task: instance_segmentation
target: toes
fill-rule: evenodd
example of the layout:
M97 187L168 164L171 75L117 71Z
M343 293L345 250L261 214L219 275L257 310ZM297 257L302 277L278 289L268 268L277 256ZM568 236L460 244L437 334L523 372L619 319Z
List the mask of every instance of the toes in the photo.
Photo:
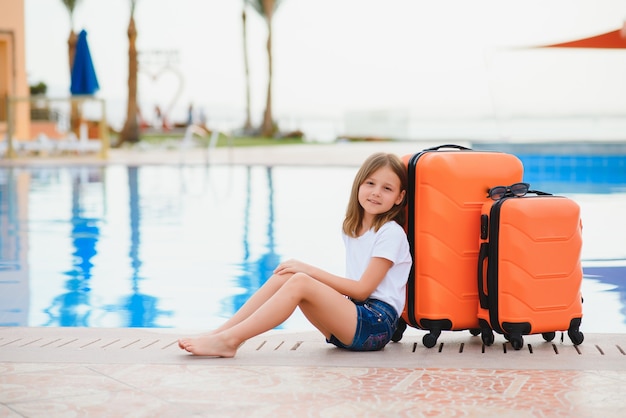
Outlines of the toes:
M179 348L184 350L189 351L188 348L190 344L189 341L180 339L182 340L177 341L179 342L178 343Z

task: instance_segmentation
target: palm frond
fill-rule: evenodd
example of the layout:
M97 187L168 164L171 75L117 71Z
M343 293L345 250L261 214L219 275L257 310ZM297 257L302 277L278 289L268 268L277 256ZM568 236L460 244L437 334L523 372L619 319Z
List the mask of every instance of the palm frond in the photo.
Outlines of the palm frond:
M73 13L76 7L82 0L62 0L62 4L63 3L70 14L74 14Z
M253 8L260 16L265 17L266 17L266 12L264 2L263 0L244 0L244 2ZM273 12L275 12L283 1L284 0L274 0L273 3Z
M73 31L74 25L74 13L76 6L82 2L82 0L62 0L62 2L66 8L68 12L70 20L71 31Z

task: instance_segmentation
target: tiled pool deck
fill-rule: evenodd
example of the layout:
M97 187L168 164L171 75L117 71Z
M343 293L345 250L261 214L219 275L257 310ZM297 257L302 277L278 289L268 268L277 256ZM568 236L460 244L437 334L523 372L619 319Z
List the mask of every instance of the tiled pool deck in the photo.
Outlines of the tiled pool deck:
M135 417L230 416L262 417L325 416L337 417L364 416L575 417L622 417L626 382L626 335L587 335L583 345L575 347L566 338L547 343L539 336L526 336L523 350L515 351L500 336L491 347L483 347L480 337L472 337L469 332L444 332L434 348L428 349L421 344L422 331L409 330L400 343L391 343L381 352L353 353L330 347L317 332L289 333L273 332L245 342L234 359L199 358L188 355L177 347L176 338L185 331L178 330L63 328L2 328L0 332L0 416L131 416Z
M188 330L69 328L20 328L0 328L0 417L64 417L79 416L144 417L217 416L221 417L296 416L344 417L348 416L467 417L624 417L626 377L626 334L586 334L582 345L574 347L566 336L547 343L539 336L527 336L522 350L515 352L502 336L497 336L493 346L483 347L480 337L473 337L467 332L443 332L435 348L427 349L421 343L422 331L409 329L400 343L392 343L379 353L351 353L328 346L317 332L272 332L245 342L234 359L193 358L177 348L176 338L195 332ZM200 150L143 152L113 150L107 164L199 163L359 165L370 152L385 150L402 155L433 145L418 143L365 143L360 144L314 145L245 149L216 149L209 154ZM59 164L85 162L80 160L51 158L46 160L0 160L0 164Z

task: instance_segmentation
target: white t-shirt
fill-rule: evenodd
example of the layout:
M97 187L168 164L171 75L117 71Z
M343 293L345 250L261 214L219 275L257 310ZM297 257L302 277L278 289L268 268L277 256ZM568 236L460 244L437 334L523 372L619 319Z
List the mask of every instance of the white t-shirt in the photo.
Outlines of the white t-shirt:
M383 301L394 307L400 316L404 308L406 297L406 285L412 264L409 246L406 234L403 228L393 220L385 224L376 232L371 229L358 238L352 238L343 233L343 238L346 250L346 277L356 281L360 280L372 257L378 257L390 260L393 264L382 281L369 297Z

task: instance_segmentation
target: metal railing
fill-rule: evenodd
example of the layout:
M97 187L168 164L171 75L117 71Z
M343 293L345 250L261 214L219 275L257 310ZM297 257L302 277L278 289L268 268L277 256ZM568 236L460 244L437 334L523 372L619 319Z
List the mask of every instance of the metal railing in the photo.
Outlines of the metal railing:
M106 104L104 99L87 96L75 96L64 98L51 98L43 96L17 97L9 96L6 101L7 107L6 158L12 159L18 157L21 152L42 151L57 153L63 153L72 152L80 154L96 151L101 158L107 158L110 145L109 132L106 117ZM18 113L30 118L30 130L26 137L16 138L17 117ZM54 138L48 138L47 134L40 129L39 125L44 125L53 130ZM17 112L18 106L28 106L28 112ZM41 144L40 150L36 147Z

